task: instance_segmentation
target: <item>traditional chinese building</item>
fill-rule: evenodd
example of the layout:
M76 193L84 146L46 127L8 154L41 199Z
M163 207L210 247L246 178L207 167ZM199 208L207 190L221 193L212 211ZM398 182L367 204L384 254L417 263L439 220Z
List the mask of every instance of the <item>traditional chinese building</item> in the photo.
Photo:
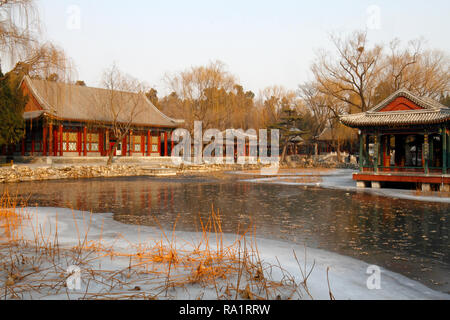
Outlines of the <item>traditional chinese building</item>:
M360 171L352 177L357 183L358 187L365 187L370 185L375 188L397 184L413 184L425 191L433 190L450 191L450 177L448 169L450 165L449 149L450 109L432 99L418 97L405 90L399 90L367 112L341 116L342 123L350 127L359 129L360 137Z
M94 157L107 156L115 144L119 143L115 156L145 156L150 157L169 156L174 143L170 140L172 131L183 123L183 121L170 118L161 112L142 94L126 92L117 92L116 96L121 97L121 111L113 110L105 110L105 100L111 92L105 89L94 88L83 86L36 79L25 77L21 84L22 90L29 98L25 108L24 117L26 124L26 135L22 142L14 146L2 146L0 150L3 155L28 156L83 157ZM114 123L122 122L131 121L131 129L122 141L118 141L113 133Z

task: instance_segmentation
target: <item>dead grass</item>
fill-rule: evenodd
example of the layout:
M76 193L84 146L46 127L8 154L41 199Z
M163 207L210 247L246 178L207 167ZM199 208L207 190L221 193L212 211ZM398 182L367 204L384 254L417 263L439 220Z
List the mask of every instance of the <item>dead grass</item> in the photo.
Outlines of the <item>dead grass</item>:
M156 240L136 243L128 242L130 250L118 250L113 243L103 240L103 225L99 236L93 241L89 236L92 223L92 214L83 216L82 225L78 225L79 221L73 212L73 219L78 238L76 246L68 247L60 245L59 240L57 215L53 224L46 222L39 222L37 216L30 215L24 211L24 203L19 204L6 192L0 201L0 294L3 299L43 299L51 297L74 299L176 299L182 297L193 299L211 298L212 293L216 299L238 300L295 299L313 298L309 292L307 282L313 268L307 270L305 250L305 264L301 264L295 252L292 252L298 264L303 279L299 282L280 265L270 265L261 259L255 236L255 231L252 226L238 233L233 243L226 245L223 236L220 213L212 209L210 217L205 220L198 218L201 229L197 240L189 242L177 238L176 224L170 233L163 229L155 217L155 224L159 227L161 238ZM66 282L71 275L65 272L70 265L76 265L82 270L83 290L75 293L68 290ZM23 228L31 225L33 235L32 239L24 239ZM118 235L115 241L127 241L123 235ZM118 265L124 265L122 269L111 268ZM122 263L114 265L114 261Z

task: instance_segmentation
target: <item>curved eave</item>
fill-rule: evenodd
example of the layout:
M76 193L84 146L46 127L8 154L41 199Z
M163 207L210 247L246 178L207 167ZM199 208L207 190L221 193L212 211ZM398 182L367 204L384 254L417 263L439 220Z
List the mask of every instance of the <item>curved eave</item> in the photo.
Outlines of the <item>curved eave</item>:
M389 121L381 122L358 122L346 121L342 119L341 120L342 123L347 126L353 128L377 127L404 127L419 126L434 125L438 125L450 122L450 117L445 119L441 119L426 121L397 121L387 122Z
M77 119L71 119L58 117L49 113L42 111L35 111L33 112L25 112L23 116L24 120L32 120L37 119L43 117L54 120L58 121L73 122L96 124L103 126L112 126L113 124L112 122L102 121L101 122L93 120ZM132 127L158 128L169 129L175 129L179 126L150 125L148 124L133 123Z
M25 76L23 80L26 83L27 87L30 91L41 107L44 111L46 109L47 111L54 110L50 104L44 99L41 96L38 92L38 91L34 86L29 76Z
M44 113L44 111L32 111L28 112L25 112L23 115L24 120L32 120L40 118Z
M379 127L394 126L399 127L427 125L437 125L450 121L450 110L435 109L435 110L408 111L390 112L383 113L379 112L368 112L341 116L340 120L344 125L355 128L368 127Z
M159 110L148 98L145 94L142 94L142 96L152 109L159 114L164 118L169 121L179 125L184 123L185 121L186 120L180 119L175 119L168 116Z

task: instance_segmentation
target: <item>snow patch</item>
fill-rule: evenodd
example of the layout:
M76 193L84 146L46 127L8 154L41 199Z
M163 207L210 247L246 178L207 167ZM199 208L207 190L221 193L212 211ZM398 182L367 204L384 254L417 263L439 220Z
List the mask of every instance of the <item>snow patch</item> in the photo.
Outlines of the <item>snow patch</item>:
M308 248L291 243L264 239L256 239L260 256L264 262L275 265L279 264L299 281L303 278L293 252L295 252L301 264L309 270L314 266L313 270L308 280L308 286L311 294L314 299L326 300L330 298L327 280L327 269L329 268L329 279L332 292L336 299L343 300L354 299L373 300L396 299L450 299L449 295L432 290L421 284L398 274L382 269L381 276L381 290L368 290L367 281L370 276L367 272L369 265L361 261L334 253L318 249ZM162 231L154 227L126 225L113 220L112 214L92 214L84 212L58 208L26 208L25 211L29 213L35 223L41 226L43 235L53 235L57 229L60 246L69 247L77 246L81 235L89 231L87 240L97 240L101 237L104 243L124 252L130 252L134 250L131 244L138 244L161 239ZM180 231L174 233L177 246L186 248L201 237L198 233ZM96 262L104 268L108 268L112 270L121 270L127 267L127 261L108 258ZM177 295L176 299L193 299L198 293L198 287L192 286L185 292ZM34 230L26 226L23 230L24 237L30 240L34 239ZM234 243L237 235L225 234L223 240L225 245ZM272 277L279 280L283 274L275 268ZM216 247L215 238L212 234L210 246L213 251ZM215 299L215 292L207 292L203 297ZM55 298L65 298L64 295Z

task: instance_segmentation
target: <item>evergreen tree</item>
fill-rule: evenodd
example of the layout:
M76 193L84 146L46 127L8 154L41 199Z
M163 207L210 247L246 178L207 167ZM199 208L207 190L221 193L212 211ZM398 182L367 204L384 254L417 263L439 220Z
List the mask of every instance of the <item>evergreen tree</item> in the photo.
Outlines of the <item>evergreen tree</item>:
M285 161L287 149L293 138L303 135L306 133L303 129L305 125L303 117L298 111L292 108L288 107L284 101L282 101L283 109L282 109L279 122L276 123L270 126L271 129L278 129L280 132L280 147L283 149L281 157L281 162L284 163Z
M24 109L28 99L28 97L23 96L22 92L19 87L19 82L17 77L11 77L8 73L5 77L0 68L0 145L10 145L19 143L23 138L25 134L25 123L23 117Z

